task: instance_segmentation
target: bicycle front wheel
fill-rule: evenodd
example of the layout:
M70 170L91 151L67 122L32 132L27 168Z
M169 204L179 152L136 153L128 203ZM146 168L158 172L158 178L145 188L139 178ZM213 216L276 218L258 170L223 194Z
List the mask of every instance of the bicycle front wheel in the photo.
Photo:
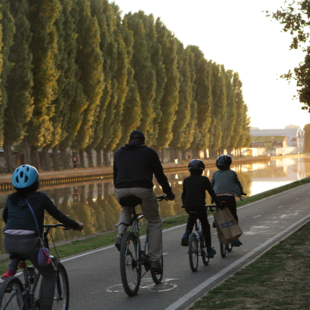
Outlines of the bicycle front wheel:
M208 265L209 263L209 259L207 255L207 251L206 253L207 250L205 246L204 248L204 241L201 241L200 246L201 244L201 254L202 260L204 265Z
M69 298L70 300L69 283L68 276L65 268L61 263L54 260L55 267L56 265L57 267L57 276L55 289L52 309L55 310L68 310L69 308ZM39 296L40 294L40 299L42 300L44 282L42 279L41 283Z
M132 296L136 295L139 289L141 277L140 278L141 270L138 260L137 253L137 242L135 234L131 232L127 232L122 239L121 249L120 254L120 264L121 276L124 289L128 296Z
M0 286L0 309L11 310L21 309L23 305L23 285L21 281L16 277L10 277L5 280L4 280Z
M192 233L189 238L189 258L190 266L193 272L196 272L198 267L198 243L196 237L194 233Z

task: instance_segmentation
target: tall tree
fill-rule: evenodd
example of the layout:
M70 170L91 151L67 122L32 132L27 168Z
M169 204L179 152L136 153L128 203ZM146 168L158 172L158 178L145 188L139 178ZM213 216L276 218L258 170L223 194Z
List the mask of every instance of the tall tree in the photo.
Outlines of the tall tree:
M192 100L192 93L193 82L191 78L190 63L190 56L193 55L189 47L184 49L182 42L178 42L178 47L177 51L178 55L179 84L180 85L179 92L179 102L178 109L176 113L176 119L172 127L173 137L169 147L173 158L178 158L176 152L182 145L186 138L185 134L186 128L189 125L191 113L190 112L190 107Z
M76 144L77 148L80 152L80 163L81 167L85 167L84 158L84 153L83 149L87 147L92 141L94 137L94 124L99 111L99 107L104 85L104 74L102 69L103 63L102 53L100 49L100 32L96 17L91 17L91 11L90 2L86 0L77 0L79 18L77 22L77 34L78 32L77 43L78 47L76 57L76 62L79 68L80 72L79 82L82 84L85 97L87 102L87 106L83 114L82 122L76 137Z
M211 68L212 72L212 106L211 115L212 113L211 123L209 131L210 135L209 145L209 149L215 156L217 151L221 145L222 133L222 127L224 122L226 118L227 110L226 92L225 83L224 68L216 63L210 63Z
M242 148L249 147L251 142L250 129L250 118L247 114L248 110L248 108L246 104L243 104L242 112L241 127L241 133L238 140L236 144L236 148Z
M229 148L237 148L238 142L240 137L242 133L242 128L244 112L244 104L242 92L242 83L240 80L239 75L236 71L233 77L233 91L235 96L236 112L237 110L236 116L236 120L235 124L233 128L233 134L230 140Z
M179 75L178 68L177 45L177 41L172 32L166 28L166 26L157 18L156 24L156 28L158 37L158 41L162 48L163 62L165 69L167 80L164 87L164 91L163 96L161 100L161 108L162 116L159 122L158 127L158 134L156 146L160 149L162 149L168 146L171 141L173 137L172 131L172 127L175 120L175 114L177 110L179 101Z
M84 111L88 104L81 84L79 80L81 73L76 63L77 43L77 25L79 18L78 0L68 1L64 0L63 6L64 22L63 27L65 31L64 38L64 61L66 62L64 74L64 78L66 79L66 86L61 94L62 97L65 102L63 109L62 130L60 143L56 147L60 149L65 169L69 169L70 167L67 150L72 144L79 130L82 120ZM72 150L76 150L76 145L74 145Z
M127 21L127 25L129 29L133 31L133 35L134 39L133 48L134 52L131 60L131 64L134 70L134 78L137 83L140 96L142 112L142 121L139 128L145 135L146 139L148 139L149 132L152 127L152 123L155 116L156 116L153 110L153 101L155 97L156 77L155 72L152 66L150 56L148 49L147 41L144 27L143 22L139 17L138 13L130 13L125 16Z
M97 165L101 167L101 152L104 144L102 140L107 139L109 140L108 136L110 136L108 133L113 122L113 118L115 111L116 98L111 98L113 89L112 84L115 86L115 82L112 81L115 70L116 72L117 62L116 60L117 56L117 43L114 37L114 34L116 26L116 19L115 12L112 5L107 0L91 0L91 5L92 15L97 17L100 33L100 49L102 53L103 63L103 70L105 78L105 87L100 102L99 110L95 125L94 126L94 137L92 142L88 148L89 159L92 148L97 150Z
M227 110L227 116L223 124L222 129L222 140L221 144L222 150L227 149L227 150L230 155L230 151L228 148L231 138L233 135L233 129L235 125L236 121L236 115L237 111L236 110L235 95L233 91L232 85L233 79L233 71L231 70L227 70L229 71L225 71L225 84L226 88Z
M122 135L117 147L119 148L126 143L131 132L136 129L140 126L142 114L140 97L137 83L133 77L134 71L130 64L129 65L127 71L127 85L128 89L126 97L124 104L123 116L121 121ZM133 37L132 32L127 28L126 17L120 26L120 30L122 34L123 39L125 43L127 52L127 58L130 63L132 57L133 49L132 50L133 42Z
M40 165L38 155L38 149L43 147L50 143L52 138L53 130L51 119L54 113L54 106L51 104L57 93L57 79L59 74L56 66L57 42L57 34L55 22L59 16L61 8L59 0L45 0L39 1L33 0L29 0L29 10L28 19L30 22L30 28L33 35L30 45L31 51L33 55L33 76L34 84L33 88L34 106L33 114L29 122L28 130L27 131L32 152L32 160L35 166L40 169ZM47 149L44 149L45 159L47 159Z
M8 102L7 85L7 79L11 69L13 65L9 59L10 53L10 49L13 44L13 37L15 30L14 20L12 16L9 3L7 0L1 1L2 18L1 22L2 28L2 40L3 44L1 52L2 54L2 60L1 83L0 85L1 89L1 94L0 117L0 145L2 146L4 138L4 131L8 128L4 128L5 114L5 110L7 106ZM5 143L4 148L6 161L7 171L10 172L13 170L12 163L11 145L6 140ZM13 127L12 124L9 125Z
M209 145L209 130L211 122L212 95L211 74L211 69L201 50L196 46L190 46L191 49L195 56L195 63L194 61L195 69L195 100L197 103L197 125L200 136L199 142L194 140L192 144L192 148L196 151L194 156L198 156L197 149L206 149ZM198 138L198 133L196 135Z

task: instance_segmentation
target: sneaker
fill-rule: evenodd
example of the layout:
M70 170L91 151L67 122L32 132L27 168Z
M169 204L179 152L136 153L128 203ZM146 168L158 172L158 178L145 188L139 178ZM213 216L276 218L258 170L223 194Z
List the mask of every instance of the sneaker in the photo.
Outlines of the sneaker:
M188 246L188 241L189 235L186 233L185 233L182 238L181 245L184 246Z
M214 219L212 226L214 228L216 228L216 223Z
M149 264L150 264L150 269L154 272L160 274L162 273L162 267L159 261L160 260L154 259L152 260L151 260Z
M232 243L232 247L233 246L237 247L242 245L241 241L238 239Z
M216 253L216 250L213 248L207 248L207 254L208 258L213 258Z
M121 236L117 236L115 240L115 246L118 250L119 252L121 248L122 238Z

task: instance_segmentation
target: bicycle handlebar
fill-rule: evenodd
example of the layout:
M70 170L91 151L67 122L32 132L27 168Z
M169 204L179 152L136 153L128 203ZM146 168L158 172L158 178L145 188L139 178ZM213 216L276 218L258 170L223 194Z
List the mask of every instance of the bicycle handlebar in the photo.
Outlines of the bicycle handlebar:
M157 198L158 201L167 200L168 202L168 198L167 195L161 195L157 196Z

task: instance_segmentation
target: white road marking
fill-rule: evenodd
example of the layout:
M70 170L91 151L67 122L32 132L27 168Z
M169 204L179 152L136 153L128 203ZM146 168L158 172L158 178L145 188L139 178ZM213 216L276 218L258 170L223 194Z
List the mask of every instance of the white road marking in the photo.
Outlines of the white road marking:
M284 206L281 206L277 208L282 208Z
M275 240L281 237L300 225L301 223L306 222L306 220L310 219L310 213L309 215L301 219L284 230L273 237L272 237L251 251L246 254L241 258L236 261L220 271L205 281L176 301L164 310L175 310L181 306L190 299L196 295L208 286L230 271L237 266L241 264L253 255L254 255L267 246L272 244Z
M294 199L296 200L300 199L298 198Z
M261 216L262 215L258 215L252 218L257 218Z
M116 245L112 245L108 246L91 251L75 256L62 260L60 261L63 262L69 261L71 260L89 255L93 254L94 253L102 251L116 247L114 246ZM252 206L257 203L272 198L279 196L280 195L284 193L278 193L278 194L271 196L265 198L251 203L245 205L240 207L238 207L238 210L251 206ZM186 224L182 224L182 225L175 226L171 228L162 231L165 232L182 227L186 226ZM290 189L284 192L289 192L306 185L303 185L298 187ZM214 215L210 216L209 217L210 220L213 216ZM141 237L142 238L145 236Z
M163 256L169 254L167 253L163 253Z

